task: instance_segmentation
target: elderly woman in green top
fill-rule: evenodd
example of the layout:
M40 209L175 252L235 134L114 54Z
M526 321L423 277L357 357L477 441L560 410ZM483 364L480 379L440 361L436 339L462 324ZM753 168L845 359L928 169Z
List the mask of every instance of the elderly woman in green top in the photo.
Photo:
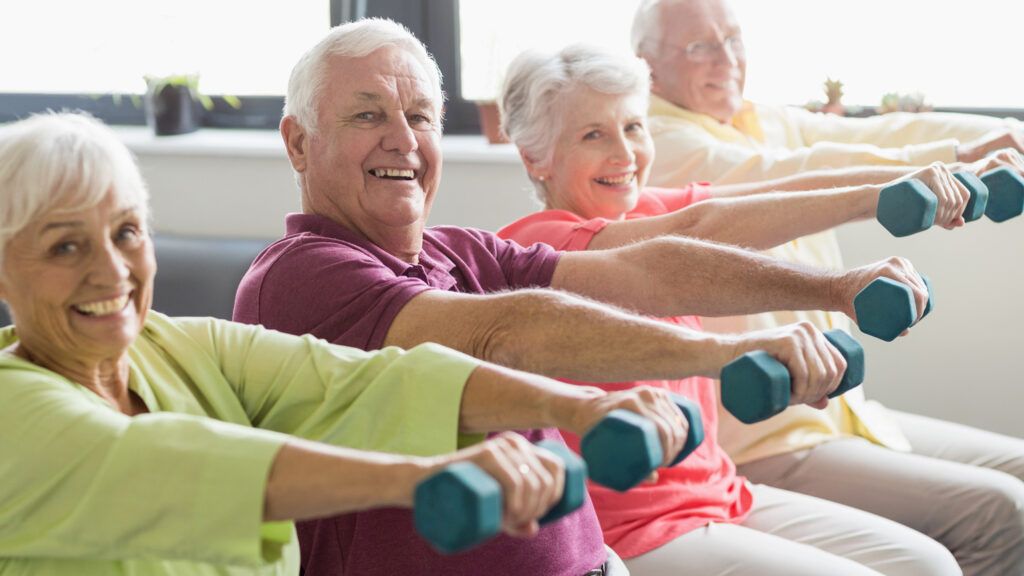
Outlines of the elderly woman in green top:
M147 192L131 155L105 126L82 115L50 113L0 128L0 297L8 304L15 325L0 333L0 574L97 575L298 574L298 551L290 521L380 506L410 506L415 484L451 461L468 460L480 465L505 487L505 531L518 536L534 533L537 519L561 496L561 463L516 435L504 435L453 454L460 434L553 425L583 431L616 406L651 415L650 403L640 396L612 395L491 366L435 345L366 352L213 319L172 319L149 310L156 267L147 226Z

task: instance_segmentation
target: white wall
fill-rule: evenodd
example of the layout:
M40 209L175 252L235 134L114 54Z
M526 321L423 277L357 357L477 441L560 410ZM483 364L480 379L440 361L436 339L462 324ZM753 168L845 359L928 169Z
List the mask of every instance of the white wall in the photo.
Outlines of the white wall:
M1024 419L1019 415L1024 401L1024 381L1017 372L1021 343L1016 327L1024 318L1024 303L1016 290L1024 280L1024 222L1024 218L997 225L984 219L956 232L934 230L905 239L894 239L876 224L865 222L841 228L839 236L849 265L862 264L894 254L908 257L932 279L936 295L934 311L910 336L889 344L860 335L868 356L869 395L890 406L1024 437ZM151 137L128 131L125 139L135 149L152 192L156 224L159 231L222 236L275 237L283 233L283 214L298 209L298 196L276 134L247 134L244 143L203 142L210 134L190 139L154 142ZM431 224L455 224L492 230L535 209L524 171L511 147L486 147L475 139L446 139L443 182L431 217Z

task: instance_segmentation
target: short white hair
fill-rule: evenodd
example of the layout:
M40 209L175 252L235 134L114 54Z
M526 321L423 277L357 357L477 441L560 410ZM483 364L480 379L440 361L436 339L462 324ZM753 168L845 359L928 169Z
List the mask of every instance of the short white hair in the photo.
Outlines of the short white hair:
M646 61L629 54L612 52L593 45L573 44L554 54L528 50L516 57L510 65L504 80L499 101L503 130L509 138L529 159L542 165L550 162L553 156L555 142L562 127L561 113L564 97L578 87L585 86L605 94L640 97L646 101L649 97L650 83L650 72ZM533 181L542 202L545 191L541 182Z
M663 31L661 26L662 22L661 15L663 6L682 3L689 0L642 0L634 16L631 31L631 45L635 54L642 55L644 44L660 42Z
M289 80L283 112L284 116L293 116L301 128L314 135L317 130L318 101L327 77L329 58L333 56L361 58L387 46L396 46L406 50L419 61L431 78L439 114L443 109L444 94L441 85L441 72L432 56L428 53L423 43L404 26L388 19L369 18L343 24L332 28L324 38L302 56L293 68Z
M0 266L8 242L35 219L49 212L72 212L87 209L100 204L110 193L137 205L144 219L148 219L148 192L133 156L111 129L85 113L47 112L0 127Z

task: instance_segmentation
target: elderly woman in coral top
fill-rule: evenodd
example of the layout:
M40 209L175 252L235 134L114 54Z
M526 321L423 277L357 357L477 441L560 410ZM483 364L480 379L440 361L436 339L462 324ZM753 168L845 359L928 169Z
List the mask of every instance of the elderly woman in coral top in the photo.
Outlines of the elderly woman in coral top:
M875 213L879 186L819 189L836 184L834 175L818 174L744 187L731 199L709 199L706 185L696 184L680 189L644 188L654 151L645 123L650 77L644 61L577 45L556 54L524 53L511 64L500 100L505 131L518 148L545 209L506 226L498 234L526 245L542 241L564 251L609 248L665 234L684 234L756 248L766 248L852 220L869 218ZM679 466L661 470L657 483L640 486L625 494L591 484L590 490L606 539L636 575L701 574L797 575L828 574L961 574L956 562L943 546L916 531L882 517L836 503L744 481L718 442L718 394L715 381L699 377L644 383L668 388L700 403L707 433L705 443ZM944 225L953 226L964 199L944 168L936 165L916 172L943 200ZM665 321L700 329L697 317L675 317ZM697 270L679 282L715 282ZM641 383L625 382L601 387L621 390ZM811 190L779 193L771 190ZM568 434L571 445L579 441Z

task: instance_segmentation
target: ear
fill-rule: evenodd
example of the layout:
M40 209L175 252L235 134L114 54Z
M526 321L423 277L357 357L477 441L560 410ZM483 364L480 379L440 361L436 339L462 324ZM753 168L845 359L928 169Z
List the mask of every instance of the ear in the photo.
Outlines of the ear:
M294 116L289 115L282 118L279 127L291 165L296 172L303 173L306 168L308 148L308 136L305 129L299 124Z
M546 167L541 167L538 162L529 156L524 150L520 148L519 153L522 161L531 179L545 181L549 176L550 170Z

